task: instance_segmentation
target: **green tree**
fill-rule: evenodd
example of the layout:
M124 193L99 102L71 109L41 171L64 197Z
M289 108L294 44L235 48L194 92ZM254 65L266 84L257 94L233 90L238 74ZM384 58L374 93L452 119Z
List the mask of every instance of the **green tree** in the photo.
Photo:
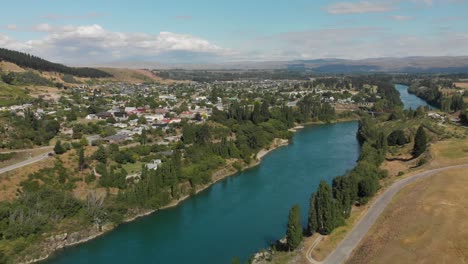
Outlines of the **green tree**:
M394 146L398 145L400 146L404 145L408 143L408 141L405 135L403 130L394 130L387 138L387 142L389 146Z
M138 124L146 124L147 122L146 118L144 116L140 116L138 119Z
M107 153L105 149L101 144L93 155L93 158L98 161L104 164L107 162Z
M357 185L355 181L355 177L351 175L343 176L336 177L333 181L332 187L333 195L336 200L337 206L339 211L343 217L348 218L351 212L351 208L356 198L357 189Z
M196 144L204 145L202 144L208 144L210 141L211 136L209 126L206 124L202 124L204 125L199 126L195 133L194 140Z
M416 157L420 156L423 152L424 153L427 147L427 137L424 128L421 126L420 126L417 131L415 136L415 140L413 150L413 155Z
M84 147L88 146L89 144L86 138L86 137L83 136L80 141L81 146Z
M147 133L146 129L143 129L141 134L140 137L140 144L142 145L146 145L147 143Z
M459 116L460 119L463 124L468 125L468 110L464 110L463 112L462 110Z
M383 153L385 153L387 149L387 140L384 133L382 132L380 132L377 139L376 146L377 149L382 150Z
M293 250L297 248L301 242L303 238L302 228L300 216L300 210L299 205L296 204L290 209L287 230L287 243L289 250Z
M335 228L337 224L336 213L336 209L332 193L332 189L326 182L322 180L319 185L316 198L317 200L316 204L318 228L317 231L324 235L328 234Z
M62 145L60 140L57 140L57 141L54 147L54 152L58 155L60 155L66 152L65 148Z
M378 190L380 186L378 177L374 175L370 175L370 176L365 177L359 182L358 187L358 191L359 197L363 198L365 198L360 201L366 203L368 199L369 198L373 196Z
M314 234L318 227L317 212L317 204L316 194L314 193L311 194L310 202L307 230L310 235Z
M85 167L85 162L84 149L82 146L80 149L79 147L78 154L78 166L80 173Z

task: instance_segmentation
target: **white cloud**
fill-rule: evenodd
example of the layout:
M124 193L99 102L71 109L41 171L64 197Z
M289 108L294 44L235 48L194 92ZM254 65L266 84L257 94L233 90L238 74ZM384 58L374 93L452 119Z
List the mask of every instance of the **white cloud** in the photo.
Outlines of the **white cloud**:
M144 33L129 33L109 31L97 24L86 26L54 26L47 24L41 24L34 26L34 30L46 34L43 38L30 40L23 42L16 41L23 51L30 52L52 60L71 63L91 63L134 58L141 59L150 59L165 55L168 60L167 54L174 53L173 60L179 54L202 53L209 57L219 56L229 53L229 50L224 49L201 38L186 34L180 34L169 32L161 32L157 35L153 35ZM8 38L8 42L14 42L12 39Z
M222 48L202 38L187 34L181 34L170 32L161 32L157 34L115 32L107 30L99 25L79 26L54 26L48 25L37 25L36 30L41 30L43 37L26 41L15 40L5 35L0 34L0 46L11 49L19 50L37 55L53 61L77 65L89 65L106 63L116 61L141 61L167 63L198 63L251 60L262 61L302 59L329 58L359 59L373 57L435 56L455 55L468 55L468 32L454 32L449 29L422 36L399 34L389 28L373 27L343 27L281 33L238 43L235 50Z
M372 13L387 12L395 9L392 3L388 2L378 2L362 1L357 2L341 2L330 5L326 7L326 11L331 14L337 14L335 15L344 14L351 14Z
M52 26L48 24L44 23L43 24L39 24L33 27L34 32L35 31L44 32L48 32L52 31Z

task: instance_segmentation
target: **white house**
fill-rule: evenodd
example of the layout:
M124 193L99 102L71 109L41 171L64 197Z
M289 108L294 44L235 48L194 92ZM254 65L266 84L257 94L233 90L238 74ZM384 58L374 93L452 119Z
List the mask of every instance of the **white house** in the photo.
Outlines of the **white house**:
M162 161L160 159L156 159L151 162L153 163L150 163L146 164L147 169L152 170L157 170L157 169L160 164L162 164Z
M146 115L145 117L148 122L160 121L164 119L164 115L160 114L156 114L152 115Z

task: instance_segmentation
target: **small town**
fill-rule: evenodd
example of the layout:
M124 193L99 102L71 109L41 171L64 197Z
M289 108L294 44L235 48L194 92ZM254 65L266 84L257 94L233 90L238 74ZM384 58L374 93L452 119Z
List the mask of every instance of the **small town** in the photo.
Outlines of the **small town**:
M409 0L251 1L161 1L139 0L92 1L25 0L4 2L0 22L0 264L124 264L133 263L184 264L267 264L468 263L467 199L468 181L468 0Z

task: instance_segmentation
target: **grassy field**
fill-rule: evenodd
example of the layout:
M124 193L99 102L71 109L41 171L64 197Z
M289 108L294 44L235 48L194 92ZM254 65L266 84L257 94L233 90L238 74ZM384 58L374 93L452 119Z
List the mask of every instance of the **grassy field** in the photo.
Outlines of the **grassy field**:
M433 160L432 164L435 166L446 166L455 164L468 163L468 139L453 139L451 140L447 140L435 143L431 148L431 155L433 156Z
M133 163L128 163L123 165L122 167L126 170L128 174L134 174L140 172L141 172L142 166L145 163L141 162L137 162Z
M7 84L0 81L0 107L3 106L8 106L13 105L20 101L22 100L20 99L25 99L29 98L29 95L28 95L26 90L22 88L10 85Z
M467 226L468 210L468 176L465 169L458 169L445 172L409 185L400 192L380 217L374 226L358 247L348 263L466 263L468 259L468 230Z

